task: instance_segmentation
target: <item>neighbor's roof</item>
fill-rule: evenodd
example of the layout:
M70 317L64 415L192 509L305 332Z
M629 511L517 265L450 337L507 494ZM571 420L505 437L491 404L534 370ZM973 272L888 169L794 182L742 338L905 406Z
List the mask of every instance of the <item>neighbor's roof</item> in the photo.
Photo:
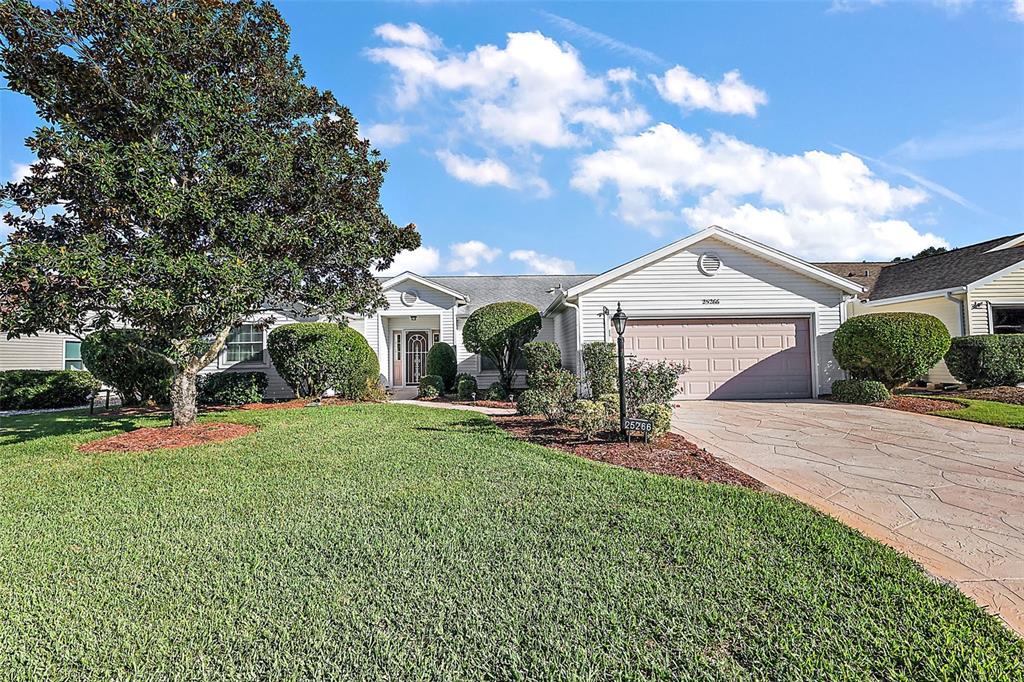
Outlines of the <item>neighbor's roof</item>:
M1020 241L1022 234L1002 237L922 258L892 264L882 268L875 284L869 296L872 301L946 289L964 287L1024 261L1024 241ZM1013 240L1021 242L1007 248L998 248Z
M581 274L570 275L490 275L468 276L436 276L422 277L427 281L435 283L447 289L457 291L468 297L469 303L458 310L460 315L467 315L487 304L503 301L520 301L532 304L543 312L556 297L558 292L547 293L549 290L560 286L565 289L592 278L595 275ZM391 278L378 278L385 282Z
M894 264L890 262L865 262L818 262L813 265L837 275L862 285L866 291L871 292L883 269Z

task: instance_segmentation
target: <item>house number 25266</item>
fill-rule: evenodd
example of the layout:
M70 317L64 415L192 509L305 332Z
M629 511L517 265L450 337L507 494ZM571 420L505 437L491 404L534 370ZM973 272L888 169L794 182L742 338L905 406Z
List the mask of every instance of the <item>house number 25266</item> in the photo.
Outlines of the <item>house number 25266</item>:
M716 305L720 304L720 299L716 298L707 298L702 300L703 305Z

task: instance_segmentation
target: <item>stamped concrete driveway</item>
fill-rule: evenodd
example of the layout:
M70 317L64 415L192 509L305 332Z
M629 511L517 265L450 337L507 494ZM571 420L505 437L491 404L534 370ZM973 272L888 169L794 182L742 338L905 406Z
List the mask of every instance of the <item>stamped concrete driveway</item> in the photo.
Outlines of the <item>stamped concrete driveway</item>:
M679 404L674 411L673 427L694 442L775 489L833 515L849 525L912 556L932 574L952 582L990 611L998 614L1015 630L1024 636L1024 431L988 426L939 417L820 401L770 402L695 401Z

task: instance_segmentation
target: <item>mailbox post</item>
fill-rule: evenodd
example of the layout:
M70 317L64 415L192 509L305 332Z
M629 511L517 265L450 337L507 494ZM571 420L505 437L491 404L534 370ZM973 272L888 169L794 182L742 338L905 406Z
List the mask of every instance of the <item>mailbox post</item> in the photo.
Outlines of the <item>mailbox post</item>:
M626 421L625 371L624 334L628 317L622 310L620 302L618 304L616 313L612 317L612 322L617 334L618 370L619 410L620 434L623 439L627 438Z

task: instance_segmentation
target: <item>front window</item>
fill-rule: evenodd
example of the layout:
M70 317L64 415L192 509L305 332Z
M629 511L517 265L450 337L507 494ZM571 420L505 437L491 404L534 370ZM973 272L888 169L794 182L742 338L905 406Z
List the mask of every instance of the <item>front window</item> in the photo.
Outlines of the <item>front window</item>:
M1015 334L1024 333L1024 307L1017 307L1013 308L1005 307L993 307L992 311L993 321L993 331L997 334Z
M64 344L64 369L73 370L84 370L84 365L81 356L81 342L67 340Z
M252 324L244 324L232 329L226 343L226 361L230 364L263 364L263 345L264 337L263 330Z
M498 369L496 364L488 357L484 355L480 355L480 372L494 372ZM520 353L515 368L517 370L527 370L526 360L524 356Z

